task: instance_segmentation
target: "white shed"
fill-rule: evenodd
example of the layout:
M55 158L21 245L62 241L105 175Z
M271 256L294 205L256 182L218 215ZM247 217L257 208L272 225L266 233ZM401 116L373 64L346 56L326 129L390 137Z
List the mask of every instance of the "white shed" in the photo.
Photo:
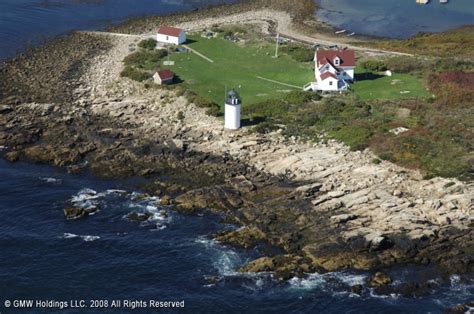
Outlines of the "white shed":
M163 70L157 70L155 74L153 75L153 79L155 83L161 85L166 84L170 84L173 82L174 78L174 73L171 71L167 69Z
M185 31L179 28L172 27L166 26L161 26L158 31L157 36L157 42L162 43L178 45L182 44L186 42L186 36Z

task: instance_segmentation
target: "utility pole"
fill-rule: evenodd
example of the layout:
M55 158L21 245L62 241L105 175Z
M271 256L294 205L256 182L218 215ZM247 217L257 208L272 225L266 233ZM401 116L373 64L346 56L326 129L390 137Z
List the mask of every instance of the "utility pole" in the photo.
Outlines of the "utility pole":
M276 41L276 45L275 58L278 58L279 40L280 36L278 32L277 34Z

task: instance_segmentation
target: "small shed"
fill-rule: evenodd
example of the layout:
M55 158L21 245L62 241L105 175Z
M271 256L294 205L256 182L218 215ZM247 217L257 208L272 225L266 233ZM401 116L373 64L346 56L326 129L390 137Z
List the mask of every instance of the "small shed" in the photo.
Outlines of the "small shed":
M186 41L186 36L185 31L179 28L171 27L162 25L159 29L157 35L157 41L160 43L179 45L185 43Z
M175 74L170 70L169 69L159 70L159 68L153 76L154 82L157 84L161 85L166 84L170 84L173 82Z

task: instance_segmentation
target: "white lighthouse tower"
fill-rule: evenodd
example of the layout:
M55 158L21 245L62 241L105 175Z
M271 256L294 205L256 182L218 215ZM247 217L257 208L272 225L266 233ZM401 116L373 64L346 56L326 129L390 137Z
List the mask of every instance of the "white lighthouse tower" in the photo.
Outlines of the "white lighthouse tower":
M225 103L225 129L239 129L241 126L241 101L236 91L232 89L228 94Z

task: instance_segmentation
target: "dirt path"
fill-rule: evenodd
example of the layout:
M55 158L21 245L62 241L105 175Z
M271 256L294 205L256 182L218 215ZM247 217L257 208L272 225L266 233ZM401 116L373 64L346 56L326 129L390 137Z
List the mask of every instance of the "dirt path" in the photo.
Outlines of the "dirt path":
M109 36L120 37L131 38L142 39L146 39L151 37L151 35L139 35L133 34L117 33L111 32L93 31L80 31L80 33L102 36Z
M184 47L197 55L202 58L211 63L213 63L215 62L211 59L207 57L201 53L192 48L191 48L187 45L183 45L183 47Z
M187 22L179 24L178 26L188 31L196 31L211 27L214 25L246 23L254 24L260 26L263 32L267 34L271 34L271 22L276 25L276 32L280 33L280 36L302 42L312 44L318 44L326 46L330 46L337 45L341 47L347 47L355 50L378 55L394 55L413 56L413 55L405 53L367 48L349 44L339 36L335 34L332 36L324 34L317 34L310 36L303 34L292 27L292 20L290 15L284 12L271 10L261 10L257 11L248 12L222 17L215 17Z
M261 76L256 76L256 78L262 80L273 83L281 85L298 89L302 89L302 87L297 86L281 82L273 80L267 78L259 77Z

